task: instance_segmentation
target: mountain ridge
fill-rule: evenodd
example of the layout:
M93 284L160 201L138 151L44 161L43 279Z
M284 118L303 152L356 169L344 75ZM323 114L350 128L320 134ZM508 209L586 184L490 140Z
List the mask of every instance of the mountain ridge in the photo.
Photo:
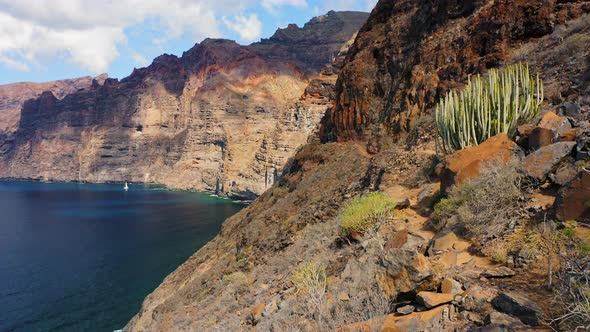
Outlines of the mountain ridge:
M323 96L304 97L305 89L310 81L317 79L335 80L319 73L323 67L335 68L331 63L354 34L368 14L331 12L323 16L322 22L295 29L299 38L292 43L315 41L315 45L307 45L302 51L290 52L300 48L287 42L242 46L230 40L206 39L183 53L181 57L165 54L158 57L147 67L137 69L121 80L110 78L83 91L74 92L56 101L47 96L24 103L22 113L22 120L18 129L0 138L0 177L69 181L106 182L114 181L157 182L172 188L213 192L238 199L253 199L273 183L292 154L315 128L326 106ZM341 16L357 18L349 22L344 21Z

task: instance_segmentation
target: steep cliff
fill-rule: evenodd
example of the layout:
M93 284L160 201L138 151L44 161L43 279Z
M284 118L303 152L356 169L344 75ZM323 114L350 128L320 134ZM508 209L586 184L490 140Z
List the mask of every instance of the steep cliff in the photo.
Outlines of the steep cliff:
M93 83L93 77L83 77L79 78L69 79L40 83L28 82L0 85L0 134L5 134L16 130L19 122L21 109L25 101L39 97L43 91L51 91L57 98L61 99L68 94L91 87ZM105 73L95 78L98 84L102 84L108 76Z
M533 260L514 253L511 268L485 257L463 232L450 228L458 221L451 219L440 225L432 214L433 203L440 199L440 183L433 173L434 147L431 116L435 101L449 88L462 86L469 74L484 73L488 68L504 66L512 62L526 60L546 78L546 109L567 100L580 102L587 123L590 112L589 67L590 3L586 1L408 1L380 0L349 51L334 92L335 104L322 120L321 143L313 139L296 154L283 176L251 205L225 222L219 235L191 257L146 298L139 313L127 324L125 331L193 330L320 331L433 331L524 330L539 324L542 310L549 320L558 309L546 287L545 269L534 270ZM357 196L376 189L399 204L393 217L380 220L372 230L343 234L338 213ZM498 207L541 227L551 213L551 197L543 196L542 188L536 187L532 198L529 191L510 203L519 208ZM580 178L569 189L573 196L582 194ZM311 275L306 286L296 280L302 271ZM478 154L465 152L469 163ZM493 190L486 196L502 194L502 190ZM576 143L561 144L571 149ZM579 104L571 114L580 113ZM546 182L545 189L556 185ZM376 137L380 144L370 144ZM307 89L313 96L313 85ZM498 247L507 251L516 248Z
M18 129L0 137L0 177L96 182L111 181L153 182L164 184L172 188L211 191L239 199L252 199L272 185L293 153L316 127L327 106L327 98L316 87L313 96L304 93L310 81L316 86L334 84L337 66L331 64L368 15L357 12L331 12L314 19L301 28L291 25L285 29L279 29L270 39L248 46L241 46L232 41L208 39L195 46L180 57L165 54L157 58L146 68L137 69L128 77L121 80L110 79L59 99L51 91L24 104ZM326 65L332 72L319 72Z
M383 131L393 134L409 130L420 115L431 110L440 96L451 88L459 86L471 75L485 73L487 69L501 66L518 57L515 51L527 43L554 32L554 28L589 11L590 4L586 1L520 1L470 1L452 0L436 1L423 0L419 1L380 1L351 49L336 88L336 103L322 122L321 137L323 142L362 138L369 138ZM550 84L549 96L559 95L560 91ZM547 73L546 81L555 78L555 73ZM545 65L540 61L533 65L540 69Z

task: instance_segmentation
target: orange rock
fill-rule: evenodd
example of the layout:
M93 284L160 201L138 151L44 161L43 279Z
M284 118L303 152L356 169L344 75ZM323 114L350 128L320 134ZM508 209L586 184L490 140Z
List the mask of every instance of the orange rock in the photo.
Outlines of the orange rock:
M523 159L521 166L526 175L539 181L544 181L551 171L558 165L561 160L571 154L576 144L575 142L560 142L542 148Z
M441 286L441 292L444 293L453 294L453 295L462 293L462 284L457 281L453 279L449 278L446 278L442 281Z
M448 303L454 300L455 294L447 293L438 293L425 291L421 291L416 296L416 300L427 308L432 308L438 306L442 304Z
M251 309L251 313L254 319L256 320L262 317L263 314L266 306L265 305L264 303L261 303L255 306Z
M394 332L417 331L427 330L428 331L437 331L441 330L440 323L443 317L443 312L446 308L448 311L448 306L441 306L428 311L416 312L403 316L398 316L393 314L367 321L343 326L336 330L339 332L367 332L377 330L384 332ZM379 322L383 318L383 323Z
M572 127L568 119L564 117L559 116L553 112L549 112L544 114L538 126L538 127L552 130L557 136L571 129Z
M575 129L571 129L564 132L559 135L559 141L563 142L566 141L575 141L577 137L577 130Z
M481 163L494 160L499 160L507 164L510 159L518 148L516 144L510 140L506 134L499 134L491 138L479 145L458 151L451 155L445 156L442 168L439 173L442 191L448 191L453 185L462 183L465 181L478 176Z

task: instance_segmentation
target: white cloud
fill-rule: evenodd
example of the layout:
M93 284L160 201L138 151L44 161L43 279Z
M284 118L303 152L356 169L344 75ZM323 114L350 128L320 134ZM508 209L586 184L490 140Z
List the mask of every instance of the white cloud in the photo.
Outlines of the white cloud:
M13 69L21 71L29 71L29 67L24 63L0 55L0 62Z
M370 12L375 6L378 0L324 0L317 3L319 3L314 9L315 14L320 15L330 10L341 11L345 11L349 10Z
M252 41L256 40L261 36L262 32L262 24L255 13L248 16L242 14L238 14L240 15L235 15L233 21L224 16L223 21L229 29L239 34L241 38L247 41Z
M0 0L0 62L11 67L23 70L30 64L36 64L47 58L60 57L97 74L104 72L119 55L119 47L127 43L126 29L143 22L148 19L157 23L167 38L177 38L187 33L197 40L207 37L221 37L215 11L242 7L242 5L229 6L232 1L220 0L214 4L205 0L128 0L106 1L76 0Z
M133 50L131 50L130 53L132 58L136 64L142 67L148 66L150 62L144 56L137 52Z
M128 41L137 37L129 31L143 32L146 27L160 34L154 39L151 48L165 52L170 40L189 37L197 41L209 37L222 37L222 31L231 31L239 35L243 41L253 41L261 36L263 29L261 21L257 15L274 14L280 7L289 6L301 9L306 8L312 3L325 12L331 9L339 10L363 7L367 10L375 4L376 0L321 0L310 2L306 0L148 0L0 0L0 65L24 71L33 68L42 68L45 64L55 60L69 62L98 74L107 71L111 64L121 53L122 48L125 52L125 56L133 58L139 65L148 61L139 54L134 54L127 46ZM242 13L254 11L258 14L246 15Z
M261 0L261 4L265 9L269 10L273 10L277 7L288 5L303 8L307 7L307 3L306 0Z

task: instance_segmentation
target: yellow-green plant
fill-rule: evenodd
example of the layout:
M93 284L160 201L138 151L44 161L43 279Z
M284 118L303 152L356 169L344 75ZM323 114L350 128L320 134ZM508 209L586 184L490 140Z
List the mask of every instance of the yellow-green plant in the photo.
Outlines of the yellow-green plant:
M302 264L293 271L291 278L292 281L297 290L297 292L306 298L308 308L312 314L316 316L317 321L320 326L322 323L323 317L322 313L325 301L325 295L327 287L327 273L326 268L323 264L316 262L308 262Z
M475 79L469 79L465 88L459 92L452 89L437 105L435 118L437 135L437 149L444 154L448 154L466 147L477 145L501 132L513 136L518 125L528 121L538 115L543 98L543 83L538 74L534 78L530 73L528 65L520 63L509 66L503 72L492 68L485 79L478 75Z
M371 228L377 225L387 221L392 218L392 214L396 204L392 199L382 192L372 192L365 195L355 198L346 205L340 212L338 216L341 228L347 235L353 232L363 233L367 231Z

